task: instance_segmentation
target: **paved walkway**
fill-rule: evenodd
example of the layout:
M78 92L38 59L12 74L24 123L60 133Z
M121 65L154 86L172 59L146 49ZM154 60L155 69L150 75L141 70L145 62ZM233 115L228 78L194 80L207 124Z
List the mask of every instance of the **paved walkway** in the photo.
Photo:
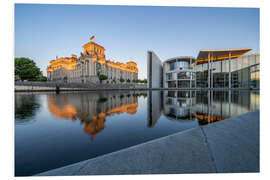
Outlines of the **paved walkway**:
M259 110L211 124L190 129L185 131L151 141L125 149L81 162L39 174L37 176L49 176L88 175L107 175L130 174L169 174L192 173L230 173L259 172Z

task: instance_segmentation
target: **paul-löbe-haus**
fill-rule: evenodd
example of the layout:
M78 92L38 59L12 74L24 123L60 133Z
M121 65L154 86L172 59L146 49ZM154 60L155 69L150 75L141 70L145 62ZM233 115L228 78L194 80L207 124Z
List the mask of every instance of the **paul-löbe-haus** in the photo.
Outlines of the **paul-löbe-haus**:
M112 84L120 83L121 78L125 80L125 82L131 82L138 79L138 73L137 64L132 61L125 63L115 62L108 60L106 60L105 55L105 48L93 42L89 42L83 46L84 51L79 58L74 54L70 57L62 57L55 60L51 60L50 64L47 68L47 76L49 81L61 82L74 83L100 83L99 76L102 75L108 76L106 80L102 81L102 83L114 83Z
M148 88L158 88L162 87L167 88L235 88L259 88L260 80L260 70L259 66L260 62L259 58L260 54L259 53L251 54L244 54L253 49L249 48L242 48L240 49L232 49L210 50L201 50L196 58L188 56L181 56L169 59L163 62L158 57L154 52L150 51L149 50L147 60L148 68Z

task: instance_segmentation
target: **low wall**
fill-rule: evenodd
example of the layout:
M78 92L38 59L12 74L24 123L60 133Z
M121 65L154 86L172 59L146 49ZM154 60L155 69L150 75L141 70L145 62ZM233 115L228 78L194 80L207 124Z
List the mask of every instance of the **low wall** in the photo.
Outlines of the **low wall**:
M175 91L180 90L184 91L189 90L196 90L201 91L210 90L217 91L238 90L259 90L259 88L206 88L147 88L147 84L135 84L131 83L121 84L96 84L90 83L86 84L78 83L67 83L45 82L15 82L15 92L20 91L54 91L56 90L56 86L59 86L61 91L65 91L80 90L84 91L89 90L95 91L100 90L170 90Z
M23 91L21 92L30 91L56 91L56 87L49 87L33 86L17 86L16 84L15 88L15 92ZM61 90L85 90L82 88L66 88L62 87L62 88L59 89Z
M146 84L135 84L131 83L127 84L97 84L89 83L85 84L77 83L65 83L47 82L15 82L15 92L19 92L36 91L54 91L56 90L56 86L59 86L60 90L63 91L74 91L79 90L84 91L93 90L97 91L98 90L123 90L142 89L146 89Z

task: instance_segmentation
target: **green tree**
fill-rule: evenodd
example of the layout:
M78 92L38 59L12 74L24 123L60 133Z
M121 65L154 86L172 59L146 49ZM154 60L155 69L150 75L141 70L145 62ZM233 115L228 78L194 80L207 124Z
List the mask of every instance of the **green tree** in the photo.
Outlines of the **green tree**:
M130 83L130 79L127 79L127 82Z
M38 77L37 80L40 81L47 81L47 77L46 77L42 75Z
M42 76L43 78L42 71L41 73L40 68L37 67L34 61L28 58L20 57L22 58L15 58L15 75L19 76L21 80L38 81Z
M103 80L107 80L108 78L106 75L102 74L100 75L99 76L100 84Z
M142 80L142 83L147 83L147 79L143 79L145 80Z
M120 81L122 83L125 81L121 76Z

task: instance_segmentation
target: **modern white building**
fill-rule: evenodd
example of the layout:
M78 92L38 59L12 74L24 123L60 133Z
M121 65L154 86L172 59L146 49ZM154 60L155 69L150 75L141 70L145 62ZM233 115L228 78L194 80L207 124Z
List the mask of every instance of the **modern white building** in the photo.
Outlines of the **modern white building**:
M196 83L195 82L195 72L193 69L192 65L195 61L195 57L185 56L181 56L177 57L171 58L163 62L163 87L166 88L190 88L195 87Z
M147 54L147 78L148 76L147 87L150 88L158 88L163 87L163 67L162 62L158 56L152 51L148 51Z
M192 88L196 86L195 72L192 65L195 61L195 57L186 56L182 56L171 58L163 62L160 59L153 51L148 51L147 54L147 70L148 88Z
M197 58L190 56L180 56L168 59L162 62L154 52L148 51L147 67L148 71L148 88L250 88L259 89L260 85L260 53L244 54L253 49L249 48L241 48L237 49L200 50Z

